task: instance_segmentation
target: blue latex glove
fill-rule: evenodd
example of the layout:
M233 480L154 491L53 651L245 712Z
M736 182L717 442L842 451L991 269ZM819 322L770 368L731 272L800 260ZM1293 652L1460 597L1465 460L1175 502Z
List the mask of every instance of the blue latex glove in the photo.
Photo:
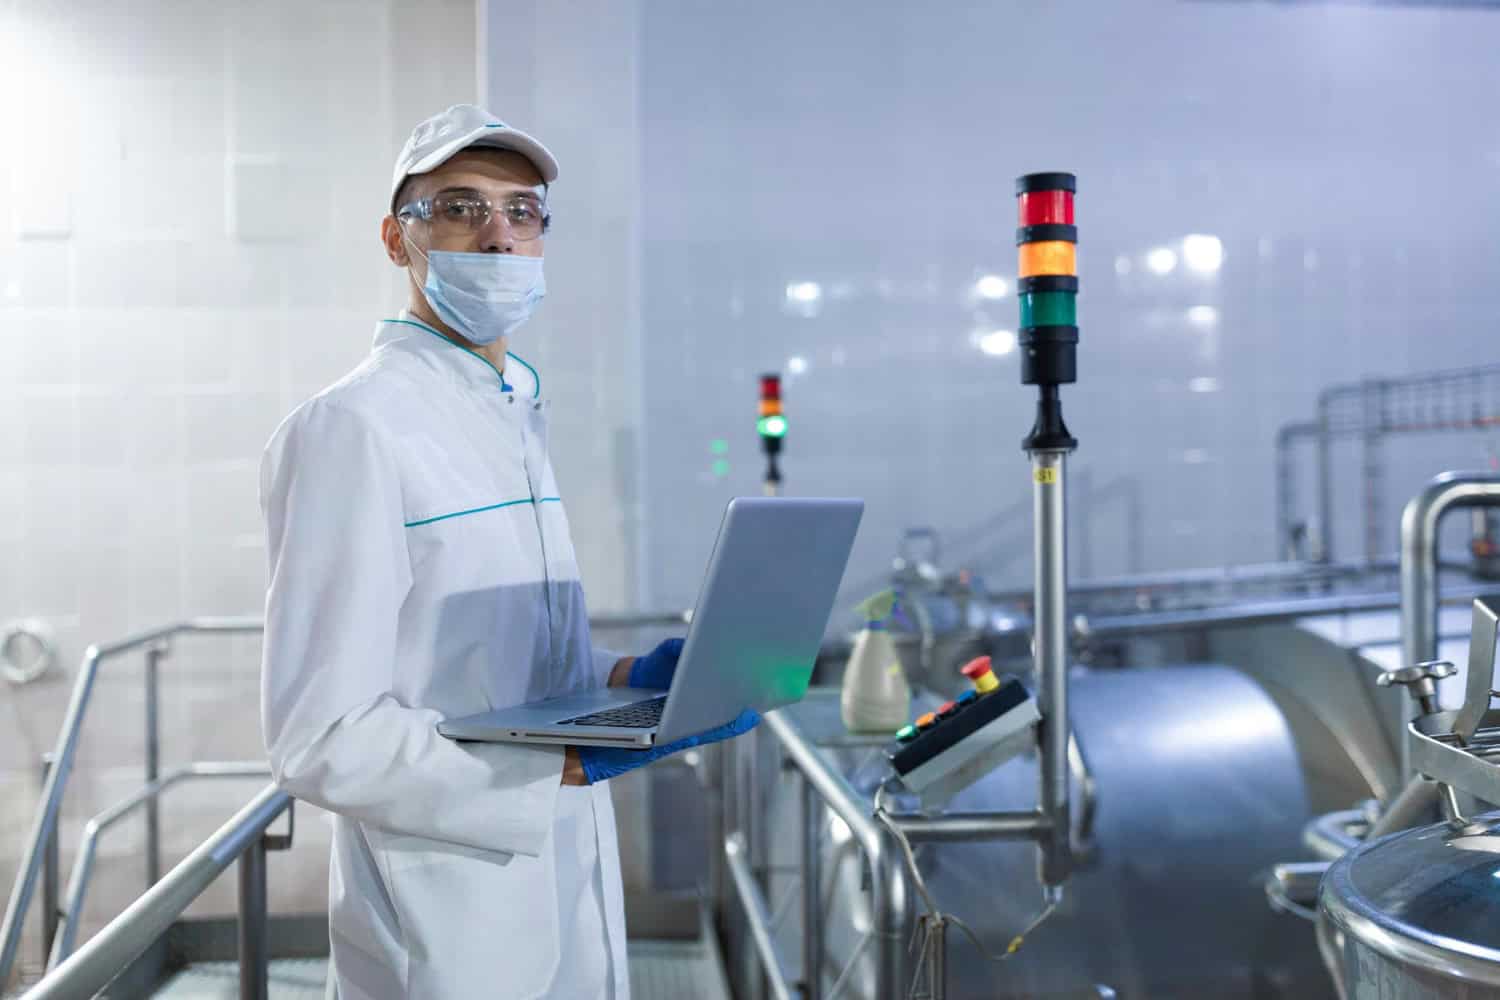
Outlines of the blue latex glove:
M680 751L738 736L753 729L761 719L755 710L748 709L726 725L661 746L643 750L610 747L578 746L578 754L582 768L590 784L610 779Z
M685 641L679 637L662 641L652 652L634 659L628 675L628 686L635 688L643 688L664 690L669 688Z

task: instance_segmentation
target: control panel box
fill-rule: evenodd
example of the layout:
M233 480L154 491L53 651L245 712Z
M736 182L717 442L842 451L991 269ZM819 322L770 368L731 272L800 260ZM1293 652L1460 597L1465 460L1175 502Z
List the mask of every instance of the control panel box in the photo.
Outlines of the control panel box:
M986 692L966 691L961 697L924 716L898 733L898 744L887 756L902 784L921 799L923 809L934 809L944 804L958 792L1009 759L1035 747L1035 727L1041 717L1034 700L1021 682L1012 679L996 683L991 675L986 677Z

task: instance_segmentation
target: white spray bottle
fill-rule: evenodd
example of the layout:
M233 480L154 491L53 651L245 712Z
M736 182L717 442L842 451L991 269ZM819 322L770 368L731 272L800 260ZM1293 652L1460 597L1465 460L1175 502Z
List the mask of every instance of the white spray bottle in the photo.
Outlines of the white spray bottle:
M896 597L894 591L885 590L863 601L856 607L867 623L857 636L844 675L841 699L841 715L846 728L852 732L893 732L909 722L910 689L886 623L894 608Z

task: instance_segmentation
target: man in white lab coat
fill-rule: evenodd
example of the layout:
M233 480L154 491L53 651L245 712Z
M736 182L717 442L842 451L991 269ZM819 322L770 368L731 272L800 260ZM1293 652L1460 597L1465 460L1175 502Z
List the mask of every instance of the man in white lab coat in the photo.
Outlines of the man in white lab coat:
M474 106L460 105L419 124L398 159L382 235L389 259L412 275L408 308L377 324L373 351L353 372L298 408L278 429L264 455L261 488L270 557L263 674L263 730L273 770L280 787L335 814L328 913L339 1000L628 997L624 911L612 807L603 778L620 771L621 751L451 742L435 732L439 720L609 684L666 687L681 644L668 643L638 660L593 648L565 511L547 454L548 402L540 373L506 347L541 297L547 187L557 176L557 162L541 144Z

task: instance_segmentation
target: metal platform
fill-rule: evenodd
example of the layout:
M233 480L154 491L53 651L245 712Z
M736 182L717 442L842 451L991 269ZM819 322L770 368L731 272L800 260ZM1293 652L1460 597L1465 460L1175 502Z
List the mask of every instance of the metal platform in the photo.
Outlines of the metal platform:
M192 965L176 974L152 996L172 1000L239 1000L239 971L237 962L206 962ZM274 959L269 964L269 996L275 1000L324 1000L328 963L326 959Z
M722 962L711 938L694 941L631 940L628 945L632 1000L730 1000ZM178 972L153 996L159 1000L238 1000L238 965L234 962L204 962ZM272 1000L323 1000L328 963L326 959L283 959L270 962L269 993Z

